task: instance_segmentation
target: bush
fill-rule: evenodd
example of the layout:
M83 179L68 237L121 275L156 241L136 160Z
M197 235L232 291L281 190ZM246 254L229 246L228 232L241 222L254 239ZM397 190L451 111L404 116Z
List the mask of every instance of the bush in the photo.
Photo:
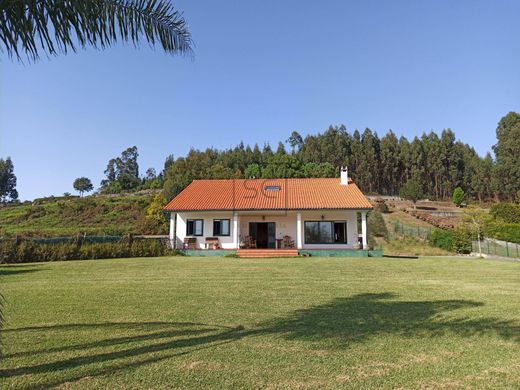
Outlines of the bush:
M457 187L454 191L452 196L452 200L454 204L458 207L460 207L461 206L464 199L465 194L462 188L461 187Z
M490 213L494 220L501 220L507 223L516 224L520 224L520 205L511 203L502 202L496 204L491 207Z
M368 231L370 235L377 237L381 237L388 238L388 231L384 220L382 215L380 211L376 208L374 211L369 214L367 222L368 224Z
M512 242L520 244L520 223L506 223L499 220L495 220L487 223L484 227L484 236L490 237L501 240L506 241Z
M0 263L12 263L35 262L66 260L100 259L132 257L153 257L169 255L179 255L179 251L172 251L165 245L158 240L146 239L140 239L129 242L105 243L66 243L42 244L30 239L23 239L19 240L11 239L0 240Z
M435 229L428 235L428 240L432 245L448 251L459 253L470 253L472 249L471 241L471 237L470 233L461 229L451 230Z
M375 210L380 212L381 213L390 213L390 211L388 205L387 206L386 202L382 201L383 202L378 202L375 208Z

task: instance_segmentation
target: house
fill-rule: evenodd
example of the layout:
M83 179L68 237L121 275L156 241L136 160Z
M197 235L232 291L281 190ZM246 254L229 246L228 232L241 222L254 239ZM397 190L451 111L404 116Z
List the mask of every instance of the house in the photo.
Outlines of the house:
M335 251L342 250L367 249L367 214L373 207L354 182L350 179L346 168L342 168L340 178L245 179L211 180L195 180L166 205L164 210L170 213L170 230L169 237L174 248L185 249L259 250L264 249L279 250L288 249L298 252L321 250ZM361 228L358 233L358 218Z

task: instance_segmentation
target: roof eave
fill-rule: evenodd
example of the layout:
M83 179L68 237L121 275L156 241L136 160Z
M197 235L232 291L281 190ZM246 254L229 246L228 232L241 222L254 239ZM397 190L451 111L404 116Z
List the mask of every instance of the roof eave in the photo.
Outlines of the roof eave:
M329 210L356 210L369 211L375 209L372 207L341 207L335 208L329 207L331 208L268 208L264 209L254 208L220 209L168 209L164 208L163 211L170 212L195 212L212 211L210 212L219 211L280 211L306 211Z

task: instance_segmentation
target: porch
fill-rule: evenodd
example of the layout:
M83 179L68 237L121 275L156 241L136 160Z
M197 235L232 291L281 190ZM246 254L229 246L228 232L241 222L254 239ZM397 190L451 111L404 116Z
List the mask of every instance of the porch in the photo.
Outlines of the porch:
M215 250L195 249L181 249L181 251L185 256L192 257L218 257L235 256L242 258L277 258L300 257L336 257L340 258L359 257L383 257L383 251L379 250L365 250L347 249L343 250L333 249L296 250L272 249L243 249L235 250L231 249L225 250L220 249Z
M367 223L366 218L367 210L355 210L336 209L332 210L279 210L230 211L226 212L210 211L171 213L170 224L170 238L172 246L177 249L190 250L212 249L225 250L296 250L296 254L301 250L350 250L367 249Z

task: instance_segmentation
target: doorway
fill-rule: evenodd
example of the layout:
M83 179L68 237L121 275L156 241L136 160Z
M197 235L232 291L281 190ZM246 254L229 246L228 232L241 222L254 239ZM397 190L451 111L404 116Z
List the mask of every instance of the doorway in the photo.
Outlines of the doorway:
M249 222L249 233L253 240L256 240L257 248L270 248L274 249L276 246L275 236L276 238L275 223L273 222Z

